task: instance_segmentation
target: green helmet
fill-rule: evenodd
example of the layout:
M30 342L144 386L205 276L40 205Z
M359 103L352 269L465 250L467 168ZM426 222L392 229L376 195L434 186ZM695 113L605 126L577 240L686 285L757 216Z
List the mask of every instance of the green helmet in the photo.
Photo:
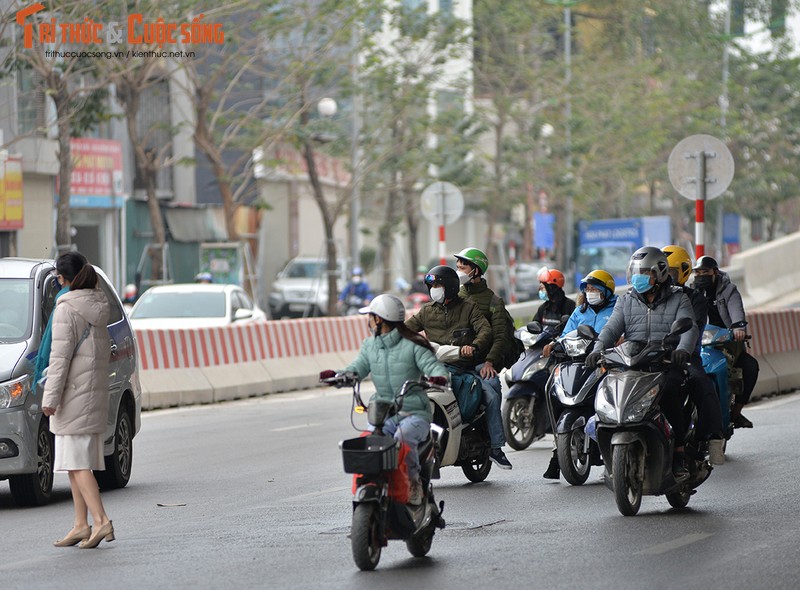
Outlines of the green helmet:
M482 274L485 274L488 268L489 262L485 253L477 248L465 248L460 253L453 255L458 259L466 261L473 264L478 267Z

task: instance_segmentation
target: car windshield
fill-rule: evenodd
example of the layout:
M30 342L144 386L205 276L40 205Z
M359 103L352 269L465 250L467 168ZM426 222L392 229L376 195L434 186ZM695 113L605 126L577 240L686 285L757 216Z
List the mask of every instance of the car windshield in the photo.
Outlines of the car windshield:
M285 272L285 276L288 278L320 278L322 275L327 263L324 261L294 261L288 265Z
M32 305L30 303L33 284L31 279L0 279L0 341L7 342L13 342L26 339L30 333Z
M225 317L226 313L225 296L224 292L146 292L137 304L130 317L134 319L167 318L214 318Z

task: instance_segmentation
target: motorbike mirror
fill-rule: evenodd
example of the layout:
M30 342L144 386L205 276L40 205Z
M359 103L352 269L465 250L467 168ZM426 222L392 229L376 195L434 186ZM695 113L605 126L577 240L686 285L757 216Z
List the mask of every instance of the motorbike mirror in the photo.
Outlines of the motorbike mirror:
M543 330L541 323L537 321L531 321L526 326L527 331L532 334L540 334Z
M692 327L694 322L690 318L684 317L674 321L670 328L670 335L679 335L689 331Z
M582 338L594 340L596 339L598 335L596 331L595 331L593 327L585 324L580 324L577 329L578 335L582 337Z

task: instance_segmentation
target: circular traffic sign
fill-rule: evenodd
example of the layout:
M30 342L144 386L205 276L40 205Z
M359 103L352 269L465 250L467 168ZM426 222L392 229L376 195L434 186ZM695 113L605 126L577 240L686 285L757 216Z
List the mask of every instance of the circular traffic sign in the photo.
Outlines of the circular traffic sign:
M421 213L427 220L443 225L449 225L459 219L463 212L464 206L464 200L461 191L455 186L449 182L437 181L425 188L421 195Z
M727 189L734 176L735 166L733 157L729 149L721 140L709 135L699 134L684 138L673 149L668 160L668 174L672 185L679 194L691 200L696 200L698 195L698 158L703 154L705 159L705 199L710 200L724 193Z

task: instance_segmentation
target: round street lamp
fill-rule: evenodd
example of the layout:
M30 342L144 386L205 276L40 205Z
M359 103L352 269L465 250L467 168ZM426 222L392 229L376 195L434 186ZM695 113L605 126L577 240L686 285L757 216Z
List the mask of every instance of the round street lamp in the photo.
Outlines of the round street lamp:
M333 98L328 97L324 97L318 101L317 108L319 114L324 117L330 117L334 116L337 112L338 106L336 102Z

